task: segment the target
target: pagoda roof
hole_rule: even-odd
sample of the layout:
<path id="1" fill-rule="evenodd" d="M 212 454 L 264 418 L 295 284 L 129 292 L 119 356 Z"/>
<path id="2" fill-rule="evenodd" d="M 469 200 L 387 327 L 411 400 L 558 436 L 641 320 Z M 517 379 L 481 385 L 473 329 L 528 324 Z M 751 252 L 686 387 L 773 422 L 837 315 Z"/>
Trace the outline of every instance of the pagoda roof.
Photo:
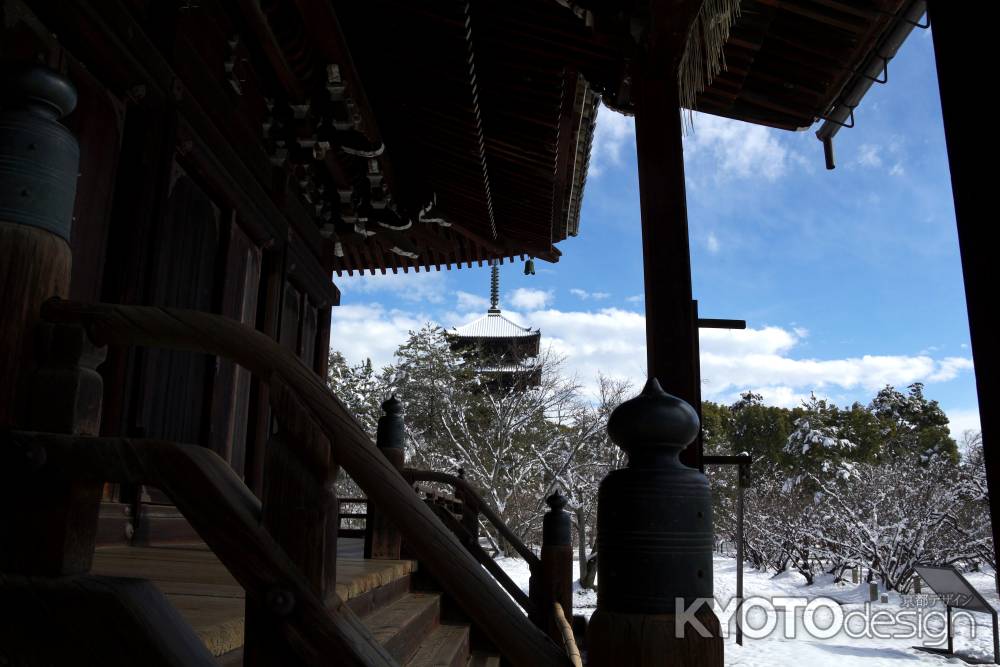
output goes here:
<path id="1" fill-rule="evenodd" d="M 465 325 L 453 328 L 448 334 L 459 338 L 474 339 L 478 338 L 491 339 L 540 338 L 540 330 L 523 327 L 502 315 L 499 309 L 491 309 L 487 314 Z"/>

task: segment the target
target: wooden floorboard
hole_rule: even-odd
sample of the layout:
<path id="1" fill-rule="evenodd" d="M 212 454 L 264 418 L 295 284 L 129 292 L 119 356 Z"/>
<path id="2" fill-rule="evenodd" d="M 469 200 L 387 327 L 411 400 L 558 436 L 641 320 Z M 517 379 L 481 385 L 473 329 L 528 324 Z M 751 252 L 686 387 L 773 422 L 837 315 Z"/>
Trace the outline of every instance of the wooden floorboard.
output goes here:
<path id="1" fill-rule="evenodd" d="M 242 647 L 244 628 L 244 591 L 213 553 L 201 545 L 172 545 L 160 547 L 138 547 L 116 546 L 96 549 L 93 574 L 140 578 L 152 581 L 190 624 L 215 656 Z M 416 569 L 413 561 L 380 560 L 362 560 L 360 540 L 342 539 L 338 545 L 337 581 L 336 588 L 342 599 L 348 600 L 407 575 Z"/>

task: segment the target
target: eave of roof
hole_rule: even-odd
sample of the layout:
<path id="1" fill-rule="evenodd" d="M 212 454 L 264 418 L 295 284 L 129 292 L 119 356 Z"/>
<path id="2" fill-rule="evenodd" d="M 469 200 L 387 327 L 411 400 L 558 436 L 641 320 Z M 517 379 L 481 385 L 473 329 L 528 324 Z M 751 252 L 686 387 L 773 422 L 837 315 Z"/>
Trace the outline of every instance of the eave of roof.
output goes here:
<path id="1" fill-rule="evenodd" d="M 461 339 L 523 339 L 540 337 L 540 330 L 520 326 L 501 314 L 499 310 L 492 310 L 485 315 L 467 324 L 454 328 L 448 332 L 451 336 Z"/>
<path id="2" fill-rule="evenodd" d="M 338 256 L 328 257 L 335 272 L 421 270 L 528 255 L 556 262 L 560 254 L 553 244 L 577 234 L 599 92 L 610 107 L 629 112 L 627 65 L 633 45 L 588 14 L 615 5 L 607 0 L 510 0 L 504 3 L 473 3 L 432 0 L 333 0 L 382 135 L 393 171 L 393 195 L 398 201 L 417 191 L 432 191 L 437 198 L 436 223 L 416 223 L 402 233 L 341 234 Z M 727 67 L 697 99 L 698 111 L 784 129 L 801 129 L 826 116 L 913 0 L 744 0 L 741 14 L 723 51 Z"/>

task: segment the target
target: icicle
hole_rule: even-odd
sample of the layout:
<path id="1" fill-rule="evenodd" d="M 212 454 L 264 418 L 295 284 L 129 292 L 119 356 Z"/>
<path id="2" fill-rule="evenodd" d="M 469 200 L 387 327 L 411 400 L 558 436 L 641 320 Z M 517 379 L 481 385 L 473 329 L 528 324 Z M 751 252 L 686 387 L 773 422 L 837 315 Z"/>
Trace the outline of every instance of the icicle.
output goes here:
<path id="1" fill-rule="evenodd" d="M 725 68 L 723 48 L 728 40 L 731 28 L 740 13 L 740 0 L 705 0 L 691 29 L 684 52 L 678 65 L 678 79 L 680 106 L 687 110 L 685 117 L 685 131 L 693 128 L 693 111 L 695 107 L 697 95 L 710 85 L 717 74 Z"/>

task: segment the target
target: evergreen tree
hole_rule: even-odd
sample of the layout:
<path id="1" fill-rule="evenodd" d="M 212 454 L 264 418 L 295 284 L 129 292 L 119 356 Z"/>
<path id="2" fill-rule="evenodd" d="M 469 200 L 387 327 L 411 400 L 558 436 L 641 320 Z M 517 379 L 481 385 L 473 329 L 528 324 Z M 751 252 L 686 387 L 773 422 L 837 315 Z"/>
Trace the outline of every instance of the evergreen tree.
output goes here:
<path id="1" fill-rule="evenodd" d="M 890 459 L 909 458 L 915 457 L 920 463 L 927 463 L 935 459 L 943 459 L 953 463 L 959 461 L 957 445 L 950 435 L 948 418 L 940 407 L 937 401 L 925 399 L 923 392 L 923 384 L 918 382 L 910 385 L 906 395 L 888 385 L 879 392 L 868 407 L 878 421 L 882 443 L 882 456 Z"/>
<path id="2" fill-rule="evenodd" d="M 803 402 L 803 414 L 794 422 L 794 429 L 786 441 L 784 451 L 789 460 L 795 463 L 792 474 L 788 479 L 790 486 L 798 485 L 810 473 L 825 477 L 833 476 L 843 472 L 843 463 L 851 458 L 857 448 L 856 444 L 844 436 L 844 415 L 838 407 L 812 394 L 809 400 Z"/>
<path id="3" fill-rule="evenodd" d="M 785 462 L 784 446 L 792 429 L 793 414 L 786 409 L 765 405 L 762 396 L 748 391 L 742 394 L 739 400 L 730 406 L 729 438 L 732 453 L 748 452 L 757 460 Z"/>

